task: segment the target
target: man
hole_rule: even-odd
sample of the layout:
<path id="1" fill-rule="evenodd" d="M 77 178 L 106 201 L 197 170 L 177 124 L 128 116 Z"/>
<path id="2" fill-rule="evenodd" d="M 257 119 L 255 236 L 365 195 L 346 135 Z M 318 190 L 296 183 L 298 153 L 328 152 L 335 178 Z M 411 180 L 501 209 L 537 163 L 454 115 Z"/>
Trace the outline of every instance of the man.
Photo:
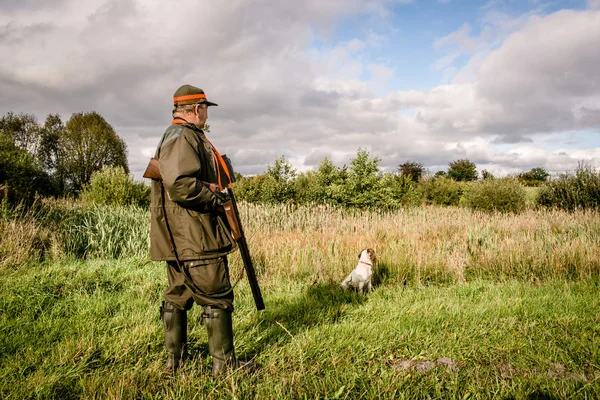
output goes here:
<path id="1" fill-rule="evenodd" d="M 187 357 L 187 312 L 195 302 L 203 307 L 203 320 L 207 330 L 209 351 L 213 359 L 213 375 L 219 375 L 228 368 L 237 364 L 234 352 L 232 325 L 232 317 L 234 296 L 230 280 L 226 255 L 234 250 L 236 246 L 221 207 L 228 197 L 223 193 L 210 187 L 207 183 L 220 184 L 221 189 L 229 183 L 228 174 L 221 162 L 221 157 L 206 137 L 203 131 L 208 115 L 208 107 L 218 105 L 208 101 L 203 90 L 190 85 L 182 85 L 174 94 L 173 121 L 162 137 L 155 154 L 163 181 L 152 181 L 151 200 L 151 252 L 153 260 L 165 260 L 167 264 L 168 285 L 160 311 L 164 327 L 166 348 L 168 353 L 167 370 L 176 371 Z"/>

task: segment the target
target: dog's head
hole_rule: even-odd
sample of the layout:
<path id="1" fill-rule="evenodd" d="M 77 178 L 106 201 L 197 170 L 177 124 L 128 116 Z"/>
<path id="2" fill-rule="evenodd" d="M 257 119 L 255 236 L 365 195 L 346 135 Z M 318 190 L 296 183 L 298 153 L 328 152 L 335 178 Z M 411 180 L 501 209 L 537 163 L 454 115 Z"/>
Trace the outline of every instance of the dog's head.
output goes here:
<path id="1" fill-rule="evenodd" d="M 372 264 L 375 264 L 377 259 L 377 257 L 375 251 L 371 248 L 365 248 L 359 253 L 358 258 L 360 259 L 362 254 L 366 252 L 366 254 L 370 260 Z"/>

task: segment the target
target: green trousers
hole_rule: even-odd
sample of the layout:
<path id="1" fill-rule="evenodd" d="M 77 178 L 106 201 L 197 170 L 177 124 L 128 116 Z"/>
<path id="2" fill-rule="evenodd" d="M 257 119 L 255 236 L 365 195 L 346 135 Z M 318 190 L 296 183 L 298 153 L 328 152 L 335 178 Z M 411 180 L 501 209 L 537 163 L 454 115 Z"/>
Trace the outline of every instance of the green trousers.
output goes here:
<path id="1" fill-rule="evenodd" d="M 203 307 L 211 306 L 233 312 L 234 295 L 230 280 L 227 257 L 221 257 L 213 259 L 193 261 L 181 261 L 179 265 L 176 261 L 167 261 L 168 286 L 164 295 L 165 300 L 181 310 L 190 310 L 194 302 Z"/>

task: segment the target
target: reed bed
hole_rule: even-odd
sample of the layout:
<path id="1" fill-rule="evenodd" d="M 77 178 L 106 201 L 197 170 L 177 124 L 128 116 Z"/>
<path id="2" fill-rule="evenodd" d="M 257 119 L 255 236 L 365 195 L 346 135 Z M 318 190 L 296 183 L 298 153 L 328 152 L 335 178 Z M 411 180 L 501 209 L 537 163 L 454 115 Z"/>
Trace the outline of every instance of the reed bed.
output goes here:
<path id="1" fill-rule="evenodd" d="M 373 247 L 379 255 L 377 277 L 381 283 L 416 282 L 420 283 L 445 282 L 463 282 L 467 280 L 483 278 L 500 279 L 521 279 L 533 282 L 557 278 L 586 279 L 597 276 L 600 269 L 600 221 L 598 213 L 593 211 L 568 212 L 544 209 L 531 209 L 519 214 L 491 214 L 471 211 L 465 208 L 429 206 L 409 208 L 393 212 L 358 212 L 324 206 L 313 207 L 273 206 L 242 204 L 240 208 L 251 246 L 263 275 L 279 277 L 301 275 L 317 280 L 339 280 L 355 263 L 358 252 L 365 247 Z"/>
<path id="2" fill-rule="evenodd" d="M 284 278 L 300 279 L 315 282 L 339 281 L 352 268 L 360 249 L 373 246 L 379 257 L 376 279 L 379 283 L 458 283 L 476 279 L 518 279 L 534 282 L 557 278 L 581 280 L 597 276 L 600 269 L 600 219 L 597 211 L 578 210 L 571 212 L 549 209 L 530 209 L 519 214 L 483 213 L 457 207 L 428 206 L 408 208 L 392 212 L 351 210 L 329 206 L 259 205 L 240 202 L 240 213 L 259 276 L 266 281 Z M 18 268 L 32 262 L 70 258 L 81 259 L 120 259 L 149 257 L 149 211 L 138 207 L 85 206 L 77 202 L 53 201 L 26 212 L 3 213 L 0 222 L 0 266 Z M 235 252 L 231 257 L 233 274 L 241 273 L 241 260 Z"/>

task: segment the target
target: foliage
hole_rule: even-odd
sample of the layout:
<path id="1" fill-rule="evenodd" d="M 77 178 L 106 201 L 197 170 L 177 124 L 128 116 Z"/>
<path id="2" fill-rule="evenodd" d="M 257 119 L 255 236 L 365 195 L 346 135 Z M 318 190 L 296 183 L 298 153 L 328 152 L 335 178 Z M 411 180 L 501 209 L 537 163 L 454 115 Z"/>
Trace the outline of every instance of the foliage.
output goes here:
<path id="1" fill-rule="evenodd" d="M 422 163 L 410 161 L 406 161 L 405 163 L 399 165 L 398 169 L 401 175 L 406 177 L 410 179 L 415 182 L 419 182 L 424 174 L 425 170 Z"/>
<path id="2" fill-rule="evenodd" d="M 150 188 L 142 182 L 137 182 L 125 172 L 121 166 L 114 167 L 104 166 L 102 169 L 93 173 L 89 183 L 83 187 L 82 196 L 82 200 L 93 203 L 113 206 L 134 205 L 141 207 L 148 207 L 150 202 Z"/>
<path id="3" fill-rule="evenodd" d="M 275 159 L 272 165 L 268 165 L 265 174 L 267 179 L 262 188 L 262 202 L 268 203 L 281 202 L 291 202 L 295 197 L 295 189 L 293 180 L 296 176 L 296 172 L 288 160 L 287 161 L 283 155 Z"/>
<path id="4" fill-rule="evenodd" d="M 385 173 L 381 180 L 379 194 L 379 208 L 392 210 L 406 206 L 419 206 L 421 198 L 421 193 L 418 189 L 418 184 L 410 177 L 403 175 L 397 175 L 390 173 Z"/>
<path id="5" fill-rule="evenodd" d="M 488 179 L 480 182 L 474 182 L 466 187 L 460 201 L 461 205 L 477 210 L 489 212 L 499 211 L 500 212 L 510 212 L 517 213 L 525 209 L 526 205 L 526 193 L 525 189 L 517 180 L 508 178 L 493 180 Z"/>
<path id="6" fill-rule="evenodd" d="M 557 179 L 546 182 L 541 188 L 538 197 L 538 203 L 543 206 L 560 208 L 568 210 L 573 210 L 579 208 L 583 208 L 600 209 L 600 173 L 590 166 L 580 163 L 574 174 L 566 174 Z"/>
<path id="7" fill-rule="evenodd" d="M 28 152 L 34 157 L 36 157 L 40 146 L 41 136 L 41 129 L 34 114 L 23 114 L 25 113 L 15 114 L 13 112 L 9 112 L 0 119 L 0 133 L 9 137 L 12 143 L 18 148 Z"/>
<path id="8" fill-rule="evenodd" d="M 266 182 L 267 178 L 265 174 L 260 175 L 250 176 L 243 176 L 241 175 L 236 177 L 236 182 L 233 183 L 233 189 L 238 200 L 242 200 L 254 203 L 262 203 L 262 188 Z"/>
<path id="9" fill-rule="evenodd" d="M 378 205 L 381 195 L 377 193 L 380 186 L 381 173 L 378 167 L 381 158 L 371 156 L 367 150 L 359 149 L 355 158 L 351 160 L 347 178 L 346 178 L 341 198 L 344 204 L 352 207 L 363 208 L 374 207 Z"/>
<path id="10" fill-rule="evenodd" d="M 164 263 L 148 260 L 148 210 L 135 207 L 111 207 L 46 200 L 38 212 L 21 215 L 8 209 L 0 220 L 0 246 L 29 246 L 31 254 L 0 268 L 0 306 L 1 312 L 0 398 L 108 398 L 362 398 L 600 398 L 598 317 L 600 272 L 600 219 L 594 210 L 529 209 L 518 215 L 502 213 L 486 215 L 461 208 L 428 206 L 391 212 L 348 210 L 332 206 L 256 205 L 240 202 L 240 210 L 268 309 L 256 313 L 246 278 L 237 285 L 234 324 L 237 357 L 254 360 L 263 367 L 253 374 L 236 371 L 221 380 L 211 379 L 210 357 L 206 347 L 206 330 L 200 323 L 202 307 L 193 307 L 188 313 L 188 341 L 192 358 L 176 376 L 166 377 L 162 370 L 166 358 L 162 323 L 157 315 L 166 282 Z M 356 251 L 366 244 L 375 247 L 379 257 L 375 269 L 380 281 L 368 298 L 339 290 L 338 283 L 356 264 Z M 237 252 L 230 256 L 231 277 L 240 276 L 241 262 Z M 61 249 L 71 249 L 67 258 L 51 262 Z"/>
<path id="11" fill-rule="evenodd" d="M 523 182 L 526 186 L 539 186 L 545 182 L 551 175 L 544 169 L 540 167 L 536 167 L 527 172 L 522 173 L 518 175 L 519 180 Z"/>
<path id="12" fill-rule="evenodd" d="M 495 179 L 494 175 L 490 172 L 484 169 L 483 171 L 482 169 L 482 179 L 484 180 Z"/>
<path id="13" fill-rule="evenodd" d="M 464 184 L 444 176 L 438 177 L 435 176 L 423 182 L 421 186 L 421 190 L 423 194 L 423 198 L 427 203 L 432 204 L 449 206 L 452 205 L 458 205 L 464 189 Z"/>
<path id="14" fill-rule="evenodd" d="M 449 163 L 449 168 L 447 173 L 448 177 L 456 181 L 473 181 L 477 180 L 478 176 L 476 168 L 476 164 L 472 162 L 467 159 L 460 159 Z"/>
<path id="15" fill-rule="evenodd" d="M 64 178 L 70 192 L 79 193 L 85 184 L 89 182 L 93 173 L 99 170 L 104 166 L 121 166 L 125 172 L 129 173 L 127 162 L 126 146 L 124 142 L 102 116 L 95 112 L 88 113 L 76 113 L 72 115 L 59 139 L 58 163 L 57 170 Z"/>
<path id="16" fill-rule="evenodd" d="M 48 196 L 57 194 L 57 188 L 51 178 L 41 167 L 35 158 L 27 151 L 17 146 L 13 141 L 12 137 L 0 131 L 0 186 L 3 186 L 4 195 L 13 204 L 21 202 L 28 204 L 32 203 L 36 195 Z"/>

